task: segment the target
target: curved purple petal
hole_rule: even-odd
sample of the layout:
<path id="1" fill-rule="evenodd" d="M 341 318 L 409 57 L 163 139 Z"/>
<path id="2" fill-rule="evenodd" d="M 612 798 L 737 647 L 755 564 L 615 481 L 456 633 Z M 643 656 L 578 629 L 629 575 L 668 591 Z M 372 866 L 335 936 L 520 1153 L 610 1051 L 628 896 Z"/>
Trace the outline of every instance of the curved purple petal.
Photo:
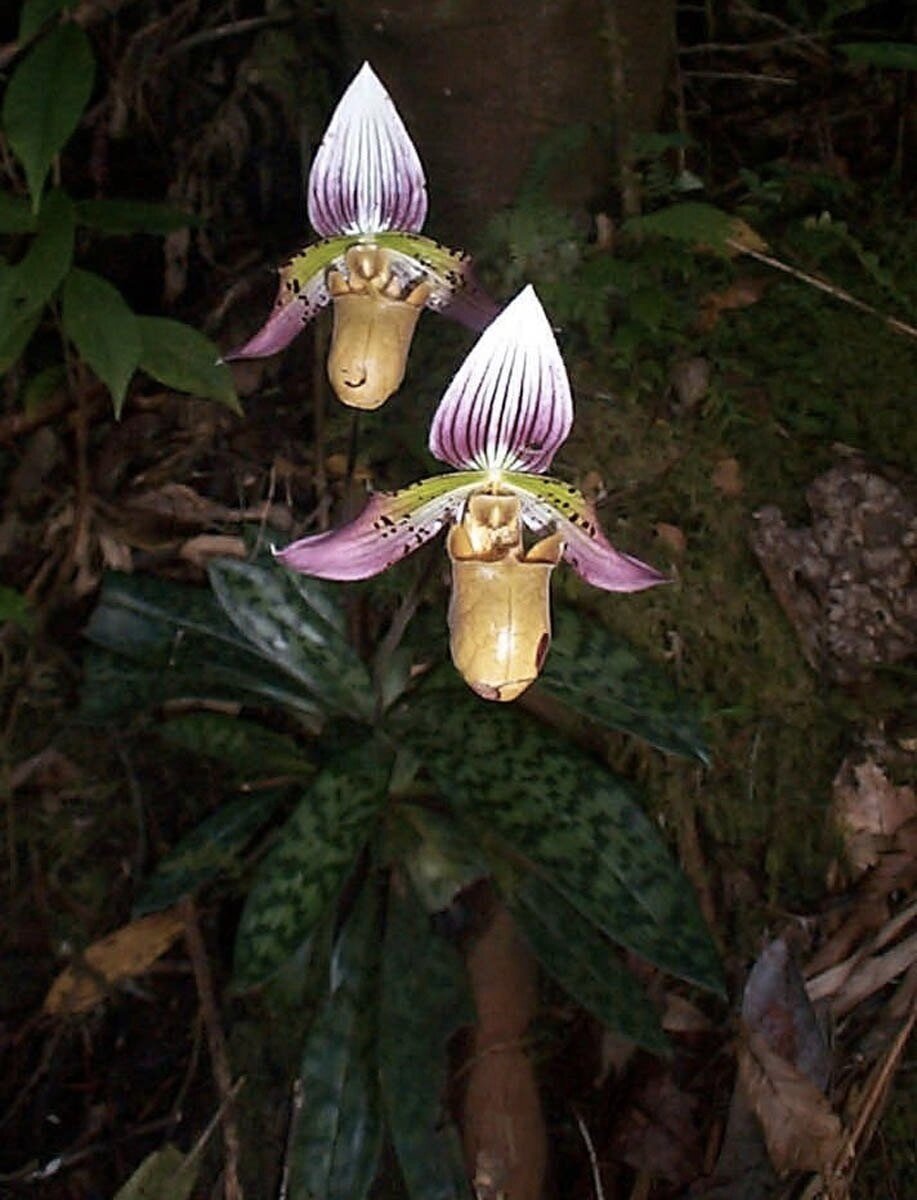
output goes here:
<path id="1" fill-rule="evenodd" d="M 464 285 L 453 293 L 438 309 L 441 314 L 476 332 L 480 332 L 490 325 L 500 311 L 500 307 L 479 284 L 470 266 L 466 264 L 464 268 Z M 433 303 L 430 308 L 436 307 Z"/>
<path id="2" fill-rule="evenodd" d="M 437 534 L 448 521 L 456 519 L 470 489 L 481 486 L 481 477 L 476 474 L 470 483 L 468 476 L 443 475 L 421 481 L 397 492 L 373 494 L 358 517 L 338 529 L 301 539 L 276 553 L 278 560 L 291 569 L 305 574 L 327 579 L 346 581 L 365 579 L 380 573 L 414 551 Z"/>
<path id="3" fill-rule="evenodd" d="M 309 312 L 305 301 L 297 299 L 292 302 L 281 304 L 278 299 L 268 320 L 256 334 L 241 346 L 223 355 L 223 361 L 231 361 L 248 358 L 257 358 L 270 356 L 286 348 L 308 322 Z"/>
<path id="4" fill-rule="evenodd" d="M 429 448 L 436 457 L 458 468 L 500 469 L 538 473 L 545 472 L 570 429 L 573 417 L 572 399 L 567 375 L 551 327 L 532 287 L 526 287 L 486 328 L 449 385 L 434 416 L 429 439 Z"/>
<path id="5" fill-rule="evenodd" d="M 364 63 L 338 104 L 314 159 L 309 178 L 308 211 L 311 224 L 322 237 L 354 233 L 372 234 L 391 229 L 416 232 L 422 228 L 427 212 L 426 182 L 419 157 L 392 100 L 368 63 Z"/>
<path id="6" fill-rule="evenodd" d="M 609 542 L 596 523 L 585 527 L 567 519 L 557 519 L 557 530 L 564 539 L 563 557 L 584 580 L 597 587 L 614 592 L 633 592 L 670 582 L 669 578 L 651 566 L 634 557 L 616 550 Z"/>

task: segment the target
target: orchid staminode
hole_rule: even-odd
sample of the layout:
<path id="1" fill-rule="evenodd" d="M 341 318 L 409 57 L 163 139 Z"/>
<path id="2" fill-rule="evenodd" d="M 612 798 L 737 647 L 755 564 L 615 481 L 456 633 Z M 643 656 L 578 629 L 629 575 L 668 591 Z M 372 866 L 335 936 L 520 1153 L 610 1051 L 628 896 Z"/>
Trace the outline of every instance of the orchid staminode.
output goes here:
<path id="1" fill-rule="evenodd" d="M 441 311 L 477 331 L 485 327 L 498 308 L 473 282 L 468 258 L 420 235 L 427 213 L 426 183 L 420 159 L 392 100 L 368 63 L 364 63 L 338 104 L 312 164 L 308 185 L 308 219 L 322 239 L 291 258 L 280 270 L 280 288 L 267 324 L 242 346 L 226 355 L 227 360 L 269 356 L 285 348 L 320 308 L 333 301 L 334 323 L 328 362 L 328 377 L 339 399 L 353 407 L 375 410 L 400 386 L 417 319 L 424 307 Z"/>
<path id="2" fill-rule="evenodd" d="M 484 698 L 505 701 L 515 699 L 538 676 L 550 643 L 550 575 L 562 557 L 590 584 L 610 591 L 633 592 L 664 582 L 666 578 L 652 567 L 613 548 L 599 528 L 593 506 L 576 487 L 544 474 L 572 426 L 573 406 L 568 378 L 547 317 L 531 286 L 525 288 L 482 334 L 445 392 L 430 427 L 429 449 L 456 471 L 428 478 L 393 493 L 374 493 L 360 515 L 342 528 L 301 539 L 278 553 L 279 561 L 297 572 L 334 580 L 359 580 L 379 573 L 408 555 L 450 524 L 446 548 L 453 567 L 449 612 L 450 642 L 454 664 L 471 687 Z M 527 545 L 524 529 L 538 537 Z"/>

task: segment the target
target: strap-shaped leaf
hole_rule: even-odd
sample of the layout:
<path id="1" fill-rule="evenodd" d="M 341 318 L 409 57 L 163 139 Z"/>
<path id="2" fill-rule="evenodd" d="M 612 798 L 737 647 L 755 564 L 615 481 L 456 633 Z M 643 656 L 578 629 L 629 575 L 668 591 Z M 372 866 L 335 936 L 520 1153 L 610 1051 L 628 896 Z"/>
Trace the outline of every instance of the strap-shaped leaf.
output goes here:
<path id="1" fill-rule="evenodd" d="M 313 763 L 293 739 L 252 721 L 213 712 L 197 712 L 170 719 L 158 729 L 159 736 L 169 744 L 219 761 L 220 765 L 241 781 L 250 782 L 280 776 L 303 779 L 312 777 L 316 771 Z"/>
<path id="2" fill-rule="evenodd" d="M 447 691 L 440 694 L 419 690 L 406 705 L 399 732 L 461 815 L 471 818 L 543 870 L 566 899 L 611 938 L 673 974 L 717 991 L 723 990 L 719 961 L 689 885 L 625 783 L 577 750 L 550 736 L 521 713 Z"/>
<path id="3" fill-rule="evenodd" d="M 661 750 L 694 757 L 709 763 L 709 755 L 697 717 L 684 697 L 679 694 L 665 672 L 639 655 L 631 645 L 597 621 L 570 608 L 558 606 L 554 614 L 551 650 L 541 674 L 539 687 L 584 716 L 612 728 L 634 734 Z"/>
<path id="4" fill-rule="evenodd" d="M 244 910 L 236 940 L 235 982 L 242 987 L 258 984 L 277 971 L 294 952 L 309 940 L 329 907 L 333 904 L 376 820 L 387 789 L 387 771 L 371 745 L 325 767 L 278 836 L 276 845 L 261 865 Z"/>
<path id="5" fill-rule="evenodd" d="M 352 717 L 369 719 L 373 706 L 372 684 L 367 670 L 343 634 L 340 611 L 329 602 L 330 590 L 318 581 L 297 579 L 278 563 L 248 563 L 226 559 L 211 563 L 210 579 L 219 603 L 234 625 L 266 659 L 280 666 L 327 706 Z"/>
<path id="6" fill-rule="evenodd" d="M 287 789 L 275 788 L 239 798 L 224 804 L 181 839 L 173 849 L 159 864 L 143 886 L 134 907 L 135 916 L 170 907 L 183 896 L 195 892 L 228 870 L 238 869 L 239 859 L 253 837 L 269 820 L 284 796 Z"/>
<path id="7" fill-rule="evenodd" d="M 242 413 L 231 372 L 225 363 L 218 362 L 219 350 L 208 338 L 185 323 L 165 318 L 140 316 L 136 318 L 141 340 L 140 368 L 168 387 L 222 403 L 238 414 Z"/>
<path id="8" fill-rule="evenodd" d="M 529 874 L 507 899 L 510 909 L 543 967 L 570 996 L 612 1030 L 653 1052 L 667 1054 L 670 1048 L 650 1003 L 634 977 L 602 934 L 553 887 L 543 878 Z"/>
<path id="9" fill-rule="evenodd" d="M 473 1021 L 473 1011 L 461 962 L 452 947 L 431 929 L 429 920 L 409 886 L 396 876 L 390 891 L 384 947 L 382 1000 L 380 1014 L 379 1059 L 383 1096 L 391 1136 L 408 1191 L 413 1200 L 471 1200 L 455 1132 L 443 1114 L 446 1042 L 459 1026 Z"/>
<path id="10" fill-rule="evenodd" d="M 335 946 L 332 988 L 308 1034 L 303 1052 L 300 1076 L 303 1103 L 292 1137 L 289 1159 L 290 1196 L 319 1197 L 323 1200 L 362 1200 L 372 1184 L 382 1144 L 383 1126 L 375 1057 L 377 1017 L 378 954 L 380 935 L 378 893 L 372 880 L 364 888 Z"/>
<path id="11" fill-rule="evenodd" d="M 67 336 L 72 340 L 80 354 L 111 392 L 116 416 L 120 415 L 128 384 L 140 361 L 141 353 L 141 340 L 136 317 L 119 292 L 111 283 L 94 273 L 80 269 L 73 269 L 65 281 L 62 298 L 62 323 Z"/>
<path id="12" fill-rule="evenodd" d="M 106 576 L 98 604 L 87 625 L 86 636 L 103 651 L 88 657 L 81 707 L 82 715 L 90 721 L 114 720 L 174 699 L 222 699 L 239 701 L 247 697 L 280 705 L 309 718 L 322 712 L 313 696 L 303 690 L 296 680 L 272 664 L 234 628 L 209 591 L 177 585 L 150 577 L 113 574 Z"/>
<path id="13" fill-rule="evenodd" d="M 23 166 L 32 200 L 33 211 L 39 211 L 42 192 L 51 162 L 63 147 L 75 129 L 92 91 L 95 64 L 89 40 L 83 29 L 73 23 L 65 23 L 58 26 L 42 37 L 17 66 L 6 88 L 2 111 L 3 125 L 10 144 Z"/>

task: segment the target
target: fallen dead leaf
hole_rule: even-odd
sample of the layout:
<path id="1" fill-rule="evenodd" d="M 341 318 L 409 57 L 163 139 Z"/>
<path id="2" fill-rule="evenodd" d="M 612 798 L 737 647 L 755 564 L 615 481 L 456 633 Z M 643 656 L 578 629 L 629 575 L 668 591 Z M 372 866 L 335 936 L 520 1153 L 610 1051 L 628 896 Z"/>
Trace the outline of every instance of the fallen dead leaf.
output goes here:
<path id="1" fill-rule="evenodd" d="M 662 522 L 654 524 L 654 530 L 659 539 L 673 555 L 680 557 L 684 555 L 686 548 L 686 539 L 682 530 L 678 526 Z"/>
<path id="2" fill-rule="evenodd" d="M 825 1095 L 808 1077 L 772 1049 L 763 1035 L 746 1027 L 738 1055 L 738 1079 L 748 1101 L 760 1123 L 770 1157 L 775 1169 L 781 1175 L 793 1170 L 820 1170 L 827 1167 L 836 1157 L 843 1143 L 843 1131 L 840 1119 L 832 1109 Z"/>
<path id="3" fill-rule="evenodd" d="M 844 838 L 848 859 L 858 873 L 876 864 L 880 856 L 889 847 L 889 841 L 906 822 L 917 816 L 917 794 L 913 787 L 896 785 L 890 780 L 880 764 L 872 759 L 857 763 L 848 760 L 844 761 L 833 783 L 835 820 Z"/>
<path id="4" fill-rule="evenodd" d="M 51 1015 L 70 1015 L 89 1010 L 105 998 L 107 987 L 119 981 L 142 973 L 173 944 L 184 928 L 181 916 L 175 910 L 164 910 L 141 918 L 109 934 L 89 947 L 79 961 L 75 961 L 62 972 L 53 983 L 44 1001 L 43 1011 Z"/>
<path id="5" fill-rule="evenodd" d="M 741 495 L 744 490 L 744 484 L 739 463 L 736 458 L 731 457 L 720 460 L 715 464 L 711 478 L 714 487 L 724 495 L 731 498 L 735 498 Z"/>
<path id="6" fill-rule="evenodd" d="M 769 281 L 764 276 L 746 276 L 736 280 L 728 287 L 720 291 L 707 293 L 701 298 L 699 314 L 696 324 L 700 332 L 709 332 L 715 327 L 722 313 L 747 308 L 759 302 L 765 293 Z"/>
<path id="7" fill-rule="evenodd" d="M 215 557 L 231 557 L 244 560 L 249 553 L 244 538 L 230 535 L 219 535 L 203 534 L 191 538 L 184 542 L 179 551 L 180 557 L 200 567 L 204 567 Z"/>
<path id="8" fill-rule="evenodd" d="M 736 253 L 743 253 L 749 251 L 755 251 L 759 253 L 765 253 L 768 249 L 768 244 L 758 232 L 746 222 L 738 217 L 732 217 L 728 246 Z"/>

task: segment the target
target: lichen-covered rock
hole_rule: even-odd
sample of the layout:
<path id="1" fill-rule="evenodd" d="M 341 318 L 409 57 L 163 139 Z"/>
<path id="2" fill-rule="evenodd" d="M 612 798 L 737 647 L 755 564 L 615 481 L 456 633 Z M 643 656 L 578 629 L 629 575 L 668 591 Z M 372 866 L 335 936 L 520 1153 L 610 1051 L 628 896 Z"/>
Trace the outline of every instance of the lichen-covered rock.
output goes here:
<path id="1" fill-rule="evenodd" d="M 809 664 L 837 682 L 850 682 L 867 676 L 875 665 L 898 662 L 917 652 L 917 506 L 902 488 L 855 460 L 838 466 L 813 480 L 806 497 L 813 516 L 811 528 L 790 529 L 778 508 L 769 506 L 757 512 L 751 545 L 780 603 L 795 628 Z"/>

